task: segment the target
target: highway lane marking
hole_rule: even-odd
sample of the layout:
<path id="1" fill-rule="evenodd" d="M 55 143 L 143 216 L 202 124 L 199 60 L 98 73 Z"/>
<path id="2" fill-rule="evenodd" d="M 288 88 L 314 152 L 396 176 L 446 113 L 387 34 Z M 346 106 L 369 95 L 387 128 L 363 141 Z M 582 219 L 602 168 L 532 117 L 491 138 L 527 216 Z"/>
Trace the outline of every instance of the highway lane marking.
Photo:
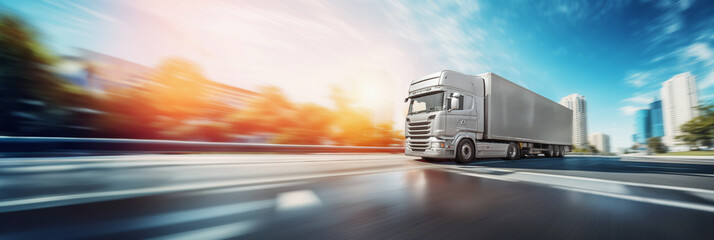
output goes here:
<path id="1" fill-rule="evenodd" d="M 155 240 L 184 240 L 207 239 L 228 239 L 237 237 L 248 233 L 256 228 L 259 224 L 259 222 L 255 220 L 247 220 L 249 221 L 244 221 L 216 226 L 168 235 L 156 238 L 149 238 Z"/>
<path id="2" fill-rule="evenodd" d="M 394 164 L 398 162 L 379 159 L 372 160 L 368 160 L 347 160 L 325 161 L 300 161 L 278 162 L 242 162 L 220 161 L 193 161 L 189 162 L 183 161 L 140 162 L 99 162 L 72 164 L 28 166 L 14 167 L 0 167 L 0 172 L 11 173 L 36 173 L 49 172 L 66 171 L 81 170 L 103 168 L 114 168 L 123 167 L 127 168 L 134 167 L 156 167 L 179 166 L 200 166 L 223 165 L 239 165 L 252 166 L 274 165 L 278 164 L 283 165 L 298 165 L 311 164 L 317 162 L 331 164 L 362 163 L 368 163 L 377 162 L 386 164 Z"/>
<path id="3" fill-rule="evenodd" d="M 327 174 L 319 174 L 296 177 L 277 177 L 246 180 L 216 181 L 218 182 L 188 184 L 169 186 L 152 187 L 135 189 L 117 190 L 101 192 L 60 195 L 37 197 L 0 201 L 0 212 L 7 212 L 48 207 L 112 200 L 143 196 L 180 192 L 221 188 L 230 187 L 236 187 L 242 185 L 265 184 L 271 183 L 309 180 L 321 178 L 347 176 L 382 173 L 423 169 L 438 168 L 438 166 L 424 165 L 419 166 L 375 170 L 347 172 Z"/>
<path id="4" fill-rule="evenodd" d="M 322 205 L 322 202 L 312 190 L 301 190 L 297 191 L 293 191 L 281 193 L 277 196 L 277 206 L 278 210 L 283 211 L 298 209 L 317 206 Z"/>
<path id="5" fill-rule="evenodd" d="M 301 185 L 308 183 L 310 181 L 295 181 L 297 182 L 292 182 L 269 184 L 265 184 L 248 186 L 234 187 L 222 188 L 206 190 L 201 190 L 185 193 L 188 195 L 202 195 L 223 194 L 241 192 L 248 191 L 261 190 L 275 188 L 292 186 Z"/>
<path id="6" fill-rule="evenodd" d="M 31 163 L 73 162 L 92 162 L 97 161 L 101 162 L 116 161 L 126 162 L 127 161 L 182 161 L 199 159 L 210 160 L 226 160 L 238 162 L 247 160 L 263 162 L 259 159 L 265 159 L 283 161 L 312 160 L 340 161 L 345 160 L 359 160 L 382 159 L 403 159 L 408 160 L 417 158 L 395 154 L 370 155 L 366 156 L 354 155 L 282 155 L 278 154 L 248 155 L 237 154 L 233 155 L 199 155 L 141 155 L 92 157 L 68 157 L 46 158 L 12 158 L 0 159 L 0 165 L 4 165 L 16 163 L 26 164 Z"/>
<path id="7" fill-rule="evenodd" d="M 643 187 L 656 188 L 671 190 L 683 191 L 692 192 L 697 192 L 710 194 L 714 194 L 714 190 L 674 186 L 642 183 L 628 182 L 613 180 L 602 179 L 583 177 L 563 175 L 559 175 L 542 173 L 531 172 L 525 171 L 516 171 L 505 169 L 484 167 L 483 168 L 491 170 L 506 172 L 514 172 L 522 174 L 535 175 L 551 177 L 564 178 L 580 180 L 601 182 Z M 456 169 L 470 171 L 472 170 L 468 168 L 461 168 L 457 167 L 451 169 Z"/>
<path id="8" fill-rule="evenodd" d="M 674 207 L 685 208 L 690 209 L 710 212 L 714 212 L 714 206 L 701 204 L 692 203 L 670 200 L 651 198 L 638 196 L 604 192 L 591 190 L 587 189 L 567 187 L 555 186 L 555 188 L 564 190 L 573 191 L 603 196 L 621 199 L 641 202 Z"/>
<path id="9" fill-rule="evenodd" d="M 456 168 L 462 171 L 458 171 L 450 170 L 462 175 L 472 176 L 512 182 L 515 181 L 536 183 L 559 189 L 599 195 L 621 199 L 655 204 L 710 212 L 714 212 L 714 206 L 709 205 L 648 197 L 632 195 L 628 194 L 629 190 L 623 187 L 625 185 L 683 191 L 689 192 L 703 198 L 708 199 L 714 198 L 714 191 L 701 189 L 660 185 L 635 183 L 609 180 L 569 176 L 505 170 L 511 172 L 511 174 L 498 176 L 483 174 L 466 174 L 462 170 L 471 171 L 471 169 L 463 168 Z M 568 179 L 577 181 L 559 181 L 558 178 Z M 542 178 L 534 178 L 522 175 L 538 176 Z M 605 184 L 589 184 L 586 182 L 596 182 Z M 488 169 L 491 170 L 502 170 L 500 169 Z"/>
<path id="10" fill-rule="evenodd" d="M 595 178 L 579 177 L 575 176 L 559 175 L 540 173 L 531 172 L 523 171 L 517 171 L 517 173 L 532 175 L 538 175 L 542 176 L 564 178 L 600 182 L 618 184 L 634 186 L 653 188 L 682 191 L 691 192 L 697 192 L 710 194 L 714 194 L 714 190 L 710 190 L 695 188 L 683 187 L 666 185 L 650 184 L 644 183 L 628 182 L 613 180 L 599 179 Z"/>
<path id="11" fill-rule="evenodd" d="M 82 226 L 83 230 L 71 233 L 67 233 L 65 227 L 61 226 L 55 226 L 44 229 L 34 229 L 30 231 L 5 234 L 0 235 L 0 239 L 26 239 L 39 238 L 49 236 L 61 236 L 65 238 L 85 238 L 93 236 L 118 233 L 166 226 L 190 222 L 212 219 L 266 209 L 271 209 L 275 207 L 275 200 L 270 199 L 247 202 L 235 203 L 224 205 L 213 206 L 158 214 L 110 221 L 106 222 L 93 223 Z M 72 236 L 67 234 L 75 234 Z"/>
<path id="12" fill-rule="evenodd" d="M 483 174 L 471 173 L 462 172 L 458 171 L 449 170 L 449 172 L 456 173 L 461 175 L 477 177 L 491 179 L 504 181 L 515 182 L 520 182 L 517 180 L 509 179 L 500 177 Z"/>

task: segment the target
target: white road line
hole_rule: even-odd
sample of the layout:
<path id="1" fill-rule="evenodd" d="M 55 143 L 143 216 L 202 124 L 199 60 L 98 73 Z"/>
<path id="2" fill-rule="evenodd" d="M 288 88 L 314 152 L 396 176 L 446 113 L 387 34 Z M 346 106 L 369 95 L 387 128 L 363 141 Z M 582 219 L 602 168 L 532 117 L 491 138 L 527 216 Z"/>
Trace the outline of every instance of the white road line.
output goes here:
<path id="1" fill-rule="evenodd" d="M 685 208 L 690 209 L 710 212 L 714 212 L 714 206 L 701 204 L 677 201 L 652 198 L 612 193 L 596 191 L 585 189 L 578 188 L 564 187 L 557 186 L 557 188 L 565 190 L 585 193 L 604 196 L 621 199 L 641 202 L 674 207 Z"/>
<path id="2" fill-rule="evenodd" d="M 254 220 L 247 220 L 249 221 L 244 221 L 211 227 L 196 230 L 168 235 L 156 238 L 150 238 L 156 240 L 181 240 L 210 239 L 228 239 L 237 237 L 245 234 L 255 229 L 258 225 L 258 221 Z"/>
<path id="3" fill-rule="evenodd" d="M 635 183 L 609 180 L 548 174 L 516 171 L 506 175 L 471 174 L 448 169 L 448 171 L 464 175 L 478 177 L 507 181 L 511 182 L 515 181 L 536 183 L 563 190 L 573 191 L 634 201 L 703 211 L 714 212 L 714 206 L 710 205 L 672 200 L 662 199 L 632 195 L 628 194 L 629 190 L 623 187 L 627 185 L 632 186 L 665 189 L 689 192 L 698 196 L 705 198 L 714 198 L 714 191 L 710 190 L 662 185 Z M 569 179 L 572 181 L 563 181 L 557 179 Z M 472 169 L 463 168 L 459 169 L 469 171 Z"/>
<path id="4" fill-rule="evenodd" d="M 469 176 L 484 178 L 497 180 L 513 182 L 520 182 L 517 180 L 509 179 L 501 177 L 491 175 L 483 174 L 469 173 L 457 171 L 449 170 L 449 172 L 450 172 L 462 175 Z"/>
<path id="5" fill-rule="evenodd" d="M 77 162 L 92 162 L 97 161 L 102 162 L 119 161 L 124 162 L 129 161 L 133 162 L 142 161 L 182 161 L 202 159 L 202 161 L 223 160 L 234 161 L 232 162 L 251 161 L 263 162 L 271 160 L 276 161 L 320 160 L 331 161 L 358 160 L 372 160 L 413 159 L 415 158 L 402 155 L 395 155 L 391 154 L 362 156 L 358 155 L 266 155 L 244 155 L 240 154 L 230 155 L 141 155 L 93 157 L 69 157 L 47 158 L 12 158 L 0 159 L 0 165 L 4 165 L 16 163 L 20 163 L 24 164 L 31 163 Z"/>
<path id="6" fill-rule="evenodd" d="M 247 166 L 251 167 L 260 166 L 273 165 L 280 164 L 281 166 L 290 165 L 297 165 L 314 164 L 315 161 L 301 161 L 279 162 L 241 162 L 219 161 L 193 161 L 189 162 L 183 161 L 163 161 L 159 162 L 98 162 L 74 164 L 48 165 L 13 167 L 0 167 L 0 172 L 9 173 L 38 173 L 47 172 L 66 171 L 81 170 L 101 168 L 144 167 L 188 166 L 205 166 L 218 165 Z M 337 161 L 320 161 L 321 163 L 330 164 L 362 163 L 371 163 L 394 164 L 396 162 L 380 160 L 339 160 Z"/>
<path id="7" fill-rule="evenodd" d="M 298 209 L 322 205 L 322 202 L 313 191 L 309 190 L 301 190 L 295 191 L 286 192 L 279 194 L 276 200 L 278 210 L 283 211 Z"/>
<path id="8" fill-rule="evenodd" d="M 155 166 L 184 165 L 213 165 L 217 164 L 236 165 L 249 165 L 254 166 L 279 164 L 286 165 L 312 164 L 316 163 L 335 164 L 340 164 L 358 162 L 362 163 L 369 162 L 396 163 L 395 159 L 387 158 L 366 158 L 364 159 L 353 159 L 331 160 L 316 159 L 310 160 L 241 160 L 239 161 L 227 159 L 201 159 L 203 160 L 189 159 L 161 160 L 147 160 L 141 161 L 137 160 L 121 161 L 55 161 L 13 162 L 7 163 L 0 160 L 0 172 L 18 173 L 50 171 L 75 170 L 90 168 L 109 167 Z M 55 165 L 41 165 L 39 164 L 62 163 Z"/>
<path id="9" fill-rule="evenodd" d="M 293 186 L 300 185 L 308 183 L 308 181 L 296 181 L 294 182 L 290 182 L 270 184 L 255 185 L 238 187 L 226 188 L 221 188 L 208 190 L 196 191 L 187 193 L 187 195 L 204 195 L 223 194 L 259 190 L 275 188 Z"/>
<path id="10" fill-rule="evenodd" d="M 234 187 L 242 185 L 265 184 L 269 183 L 299 181 L 320 178 L 345 176 L 382 173 L 432 168 L 436 168 L 436 166 L 423 165 L 421 166 L 396 168 L 379 170 L 362 171 L 338 173 L 326 174 L 319 174 L 296 177 L 279 177 L 245 180 L 217 181 L 216 182 L 188 184 L 169 186 L 152 187 L 135 189 L 119 190 L 100 192 L 49 196 L 0 201 L 0 213 L 5 212 L 23 210 L 44 207 L 59 206 L 108 200 L 111 200 L 168 193 L 228 187 Z"/>
<path id="11" fill-rule="evenodd" d="M 601 179 L 582 177 L 571 176 L 563 175 L 559 175 L 540 173 L 522 171 L 518 171 L 518 173 L 531 175 L 535 175 L 553 177 L 572 179 L 591 181 L 609 183 L 619 184 L 633 186 L 653 188 L 682 191 L 693 192 L 697 192 L 710 194 L 714 194 L 714 190 L 701 189 L 697 188 L 682 187 L 666 185 L 651 184 L 630 182 L 626 182 L 622 181 Z M 498 169 L 501 170 L 506 170 L 504 169 Z"/>
<path id="12" fill-rule="evenodd" d="M 40 236 L 54 236 L 58 234 L 65 238 L 85 238 L 94 236 L 118 233 L 167 226 L 189 222 L 212 219 L 266 209 L 272 209 L 275 205 L 275 201 L 272 199 L 247 202 L 233 203 L 225 205 L 221 205 L 178 211 L 162 213 L 151 215 L 124 219 L 112 220 L 108 222 L 100 222 L 85 224 L 86 228 L 82 231 L 66 233 L 62 227 L 51 227 L 43 229 L 33 229 L 25 232 L 5 233 L 0 234 L 0 239 L 36 239 Z M 205 239 L 203 238 L 194 238 L 197 239 Z"/>

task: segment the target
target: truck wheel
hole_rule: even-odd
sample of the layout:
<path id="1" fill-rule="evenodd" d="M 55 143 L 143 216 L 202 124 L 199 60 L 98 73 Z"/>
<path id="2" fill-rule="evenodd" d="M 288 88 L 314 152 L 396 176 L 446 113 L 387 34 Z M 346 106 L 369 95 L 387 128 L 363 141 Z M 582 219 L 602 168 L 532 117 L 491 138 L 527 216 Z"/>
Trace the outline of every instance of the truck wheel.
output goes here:
<path id="1" fill-rule="evenodd" d="M 548 148 L 547 152 L 545 153 L 545 157 L 549 157 L 548 158 L 556 156 L 554 152 L 554 148 L 551 144 Z"/>
<path id="2" fill-rule="evenodd" d="M 457 147 L 457 155 L 455 161 L 459 164 L 466 164 L 470 163 L 474 160 L 475 154 L 475 148 L 473 144 L 470 140 L 466 139 L 462 139 L 459 143 Z"/>
<path id="3" fill-rule="evenodd" d="M 564 146 L 559 146 L 559 156 L 560 158 L 564 157 L 565 151 Z"/>
<path id="4" fill-rule="evenodd" d="M 553 157 L 557 157 L 556 158 L 560 156 L 560 152 L 559 148 L 560 150 L 559 146 L 553 146 L 554 153 Z"/>
<path id="5" fill-rule="evenodd" d="M 507 149 L 507 156 L 503 159 L 510 160 L 516 160 L 520 158 L 520 155 L 519 150 L 515 143 L 511 142 L 513 143 L 509 143 L 509 145 Z"/>

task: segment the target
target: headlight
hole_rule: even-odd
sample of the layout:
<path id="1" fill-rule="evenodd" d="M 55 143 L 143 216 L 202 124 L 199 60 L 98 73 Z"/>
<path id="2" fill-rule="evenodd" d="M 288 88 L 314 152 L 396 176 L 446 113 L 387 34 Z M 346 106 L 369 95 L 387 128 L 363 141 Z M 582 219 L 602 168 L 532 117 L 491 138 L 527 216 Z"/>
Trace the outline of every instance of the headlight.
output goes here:
<path id="1" fill-rule="evenodd" d="M 435 143 L 431 143 L 431 148 L 444 148 L 445 144 L 443 142 L 439 143 L 440 142 L 433 142 Z"/>

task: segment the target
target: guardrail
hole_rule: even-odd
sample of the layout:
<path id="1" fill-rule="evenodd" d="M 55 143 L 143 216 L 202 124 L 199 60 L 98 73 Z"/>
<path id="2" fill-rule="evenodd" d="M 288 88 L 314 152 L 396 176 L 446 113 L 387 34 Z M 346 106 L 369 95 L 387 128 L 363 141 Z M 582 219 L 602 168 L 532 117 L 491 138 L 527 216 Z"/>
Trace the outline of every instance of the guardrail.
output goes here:
<path id="1" fill-rule="evenodd" d="M 301 145 L 242 143 L 214 142 L 159 140 L 127 139 L 92 138 L 32 137 L 0 137 L 0 152 L 13 153 L 48 153 L 75 152 L 98 153 L 141 153 L 145 152 L 158 153 L 181 153 L 204 152 L 249 152 L 294 153 L 404 153 L 404 147 L 373 147 L 351 146 L 317 145 Z"/>

